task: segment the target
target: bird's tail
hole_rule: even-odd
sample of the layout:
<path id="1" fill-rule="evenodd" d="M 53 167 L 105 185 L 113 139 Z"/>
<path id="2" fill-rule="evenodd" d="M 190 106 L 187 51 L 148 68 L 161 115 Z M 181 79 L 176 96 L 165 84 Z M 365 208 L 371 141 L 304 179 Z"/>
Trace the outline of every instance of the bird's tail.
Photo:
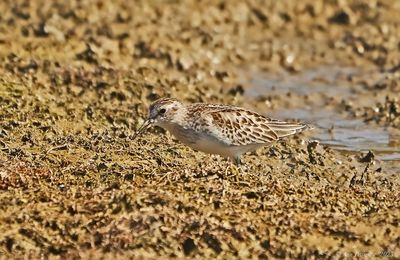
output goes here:
<path id="1" fill-rule="evenodd" d="M 285 137 L 299 133 L 304 131 L 313 129 L 314 127 L 311 126 L 307 124 L 299 123 L 293 123 L 276 120 L 272 120 L 272 121 L 268 123 L 269 128 L 275 132 L 279 139 Z"/>

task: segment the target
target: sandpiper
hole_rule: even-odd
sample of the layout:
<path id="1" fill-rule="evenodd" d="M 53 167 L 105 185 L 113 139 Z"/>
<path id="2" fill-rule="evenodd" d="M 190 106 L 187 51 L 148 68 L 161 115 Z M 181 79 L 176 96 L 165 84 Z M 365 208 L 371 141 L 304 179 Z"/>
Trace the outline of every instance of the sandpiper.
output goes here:
<path id="1" fill-rule="evenodd" d="M 207 153 L 220 155 L 224 157 L 229 157 L 239 166 L 241 161 L 240 158 L 242 154 L 272 143 L 280 139 L 303 131 L 310 128 L 307 124 L 299 123 L 291 123 L 269 118 L 260 114 L 244 108 L 226 105 L 222 105 L 202 103 L 196 103 L 187 105 L 173 98 L 161 98 L 150 104 L 148 118 L 137 131 L 133 138 L 134 139 L 141 134 L 148 128 L 153 125 L 161 127 L 169 131 L 176 138 L 193 149 Z"/>

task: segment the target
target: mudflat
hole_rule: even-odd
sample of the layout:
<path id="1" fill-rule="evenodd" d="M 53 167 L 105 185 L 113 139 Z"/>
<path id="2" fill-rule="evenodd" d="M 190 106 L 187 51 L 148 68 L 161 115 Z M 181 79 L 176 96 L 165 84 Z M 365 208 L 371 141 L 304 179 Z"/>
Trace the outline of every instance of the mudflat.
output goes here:
<path id="1" fill-rule="evenodd" d="M 6 1 L 0 2 L 0 245 L 0 257 L 11 258 L 67 258 L 156 257 L 239 258 L 309 258 L 400 257 L 400 252 L 400 165 L 400 103 L 399 99 L 400 83 L 400 3 L 396 1 L 327 1 L 315 0 L 293 1 L 80 1 Z M 230 162 L 222 158 L 193 151 L 159 128 L 153 128 L 133 142 L 131 138 L 146 116 L 149 103 L 162 96 L 178 98 L 184 102 L 222 103 L 246 107 L 268 116 L 309 120 L 316 129 L 242 156 L 245 174 L 230 172 Z M 358 122 L 354 132 L 373 141 L 383 133 L 378 145 L 367 142 L 358 147 L 357 138 L 339 138 L 344 123 Z"/>

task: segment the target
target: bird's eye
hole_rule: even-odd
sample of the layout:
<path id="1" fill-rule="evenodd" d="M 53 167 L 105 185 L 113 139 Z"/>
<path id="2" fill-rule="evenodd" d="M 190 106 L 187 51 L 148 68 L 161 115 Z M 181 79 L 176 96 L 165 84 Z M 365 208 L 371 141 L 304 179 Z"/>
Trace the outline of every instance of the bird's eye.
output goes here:
<path id="1" fill-rule="evenodd" d="M 166 111 L 167 110 L 163 108 L 159 110 L 159 114 L 164 114 Z"/>

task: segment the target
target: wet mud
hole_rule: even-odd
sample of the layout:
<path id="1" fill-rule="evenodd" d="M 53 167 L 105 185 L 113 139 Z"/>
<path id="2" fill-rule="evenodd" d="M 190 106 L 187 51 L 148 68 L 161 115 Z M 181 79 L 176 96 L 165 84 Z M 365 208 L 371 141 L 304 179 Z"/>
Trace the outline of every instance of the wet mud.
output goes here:
<path id="1" fill-rule="evenodd" d="M 130 257 L 153 258 L 162 257 L 233 258 L 323 258 L 400 257 L 400 209 L 399 195 L 400 99 L 399 3 L 395 1 L 182 1 L 7 1 L 0 2 L 0 245 L 0 258 L 93 258 Z M 222 158 L 193 151 L 159 128 L 152 129 L 135 141 L 130 139 L 145 117 L 148 105 L 160 96 L 171 96 L 186 102 L 205 102 L 231 104 L 249 108 L 268 116 L 311 122 L 316 129 L 243 156 L 245 175 L 230 170 L 230 162 Z"/>

